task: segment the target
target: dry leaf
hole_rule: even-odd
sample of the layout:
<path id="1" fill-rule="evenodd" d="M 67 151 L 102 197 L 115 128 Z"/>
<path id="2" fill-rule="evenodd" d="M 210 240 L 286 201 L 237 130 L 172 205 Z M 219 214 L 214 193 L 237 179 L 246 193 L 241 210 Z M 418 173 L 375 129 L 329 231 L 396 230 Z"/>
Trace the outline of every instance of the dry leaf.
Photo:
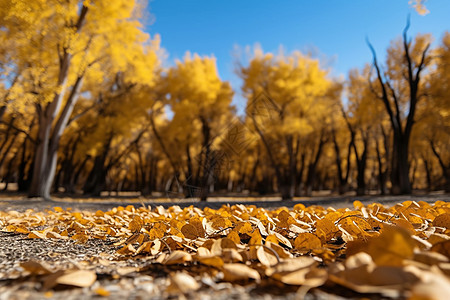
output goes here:
<path id="1" fill-rule="evenodd" d="M 313 234 L 309 233 L 300 233 L 297 237 L 294 242 L 294 247 L 297 249 L 302 250 L 306 250 L 308 251 L 317 248 L 321 248 L 322 244 L 319 238 Z"/>
<path id="2" fill-rule="evenodd" d="M 98 295 L 103 297 L 107 297 L 110 296 L 110 292 L 104 288 L 102 287 L 96 288 L 94 292 Z"/>
<path id="3" fill-rule="evenodd" d="M 276 254 L 276 252 L 270 252 L 269 250 L 262 246 L 259 246 L 256 252 L 256 253 L 258 259 L 264 266 L 269 267 L 276 265 L 279 261 L 279 259 L 273 254 Z"/>
<path id="4" fill-rule="evenodd" d="M 52 272 L 49 268 L 42 263 L 41 263 L 34 261 L 26 261 L 28 262 L 24 262 L 20 263 L 20 266 L 27 271 L 34 275 L 42 275 L 51 274 Z"/>
<path id="5" fill-rule="evenodd" d="M 69 270 L 63 271 L 61 270 L 45 277 L 43 285 L 44 288 L 47 289 L 51 288 L 59 284 L 63 285 L 67 285 L 77 287 L 90 287 L 96 281 L 97 277 L 95 272 L 84 270 Z"/>
<path id="6" fill-rule="evenodd" d="M 184 251 L 177 250 L 175 251 L 174 251 L 165 259 L 164 264 L 169 265 L 185 263 L 185 262 L 192 261 L 192 256 L 188 253 Z"/>
<path id="7" fill-rule="evenodd" d="M 178 272 L 170 276 L 170 284 L 167 290 L 170 293 L 180 293 L 184 294 L 198 290 L 201 286 L 195 278 L 188 274 L 183 272 Z"/>
<path id="8" fill-rule="evenodd" d="M 185 224 L 181 229 L 181 231 L 186 238 L 191 239 L 195 239 L 199 237 L 196 227 L 190 224 Z"/>
<path id="9" fill-rule="evenodd" d="M 450 227 L 450 213 L 445 213 L 437 216 L 433 221 L 433 226 L 446 228 L 449 229 Z"/>
<path id="10" fill-rule="evenodd" d="M 380 236 L 370 239 L 367 244 L 362 250 L 363 251 L 369 254 L 377 265 L 396 266 L 403 265 L 403 259 L 412 259 L 414 255 L 414 248 L 417 246 L 407 230 L 399 227 L 385 226 Z"/>
<path id="11" fill-rule="evenodd" d="M 224 276 L 224 280 L 227 281 L 239 281 L 243 280 L 254 279 L 258 283 L 261 279 L 260 274 L 255 270 L 243 264 L 236 263 L 234 264 L 224 264 L 222 268 L 223 270 Z"/>

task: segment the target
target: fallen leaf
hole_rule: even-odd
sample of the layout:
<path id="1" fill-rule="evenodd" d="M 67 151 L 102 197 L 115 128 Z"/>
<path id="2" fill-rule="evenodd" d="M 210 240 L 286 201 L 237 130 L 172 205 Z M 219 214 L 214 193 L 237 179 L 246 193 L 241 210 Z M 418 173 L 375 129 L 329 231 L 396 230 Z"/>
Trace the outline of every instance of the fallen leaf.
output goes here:
<path id="1" fill-rule="evenodd" d="M 198 290 L 201 286 L 195 278 L 188 274 L 183 272 L 178 272 L 170 276 L 170 284 L 167 290 L 170 293 L 176 293 L 174 294 L 180 293 L 184 294 Z"/>
<path id="2" fill-rule="evenodd" d="M 319 238 L 313 234 L 309 233 L 300 233 L 297 237 L 294 242 L 294 247 L 299 250 L 306 250 L 308 251 L 317 248 L 321 248 L 322 244 Z"/>
<path id="3" fill-rule="evenodd" d="M 255 270 L 243 264 L 236 263 L 234 264 L 224 264 L 222 268 L 224 274 L 224 278 L 222 278 L 226 281 L 238 281 L 252 279 L 259 283 L 261 279 L 260 274 Z"/>
<path id="4" fill-rule="evenodd" d="M 199 237 L 196 227 L 190 224 L 185 224 L 181 229 L 181 231 L 186 238 L 191 239 L 195 239 Z"/>
<path id="5" fill-rule="evenodd" d="M 169 254 L 169 256 L 165 259 L 164 264 L 169 265 L 185 263 L 185 262 L 192 261 L 192 256 L 188 253 L 184 251 L 176 250 Z"/>
<path id="6" fill-rule="evenodd" d="M 102 287 L 96 288 L 94 292 L 98 295 L 103 297 L 107 297 L 110 296 L 110 292 L 104 288 Z"/>
<path id="7" fill-rule="evenodd" d="M 34 275 L 42 275 L 51 274 L 52 272 L 49 268 L 42 263 L 41 263 L 34 261 L 26 261 L 28 262 L 24 262 L 20 263 L 20 266 L 27 271 Z"/>

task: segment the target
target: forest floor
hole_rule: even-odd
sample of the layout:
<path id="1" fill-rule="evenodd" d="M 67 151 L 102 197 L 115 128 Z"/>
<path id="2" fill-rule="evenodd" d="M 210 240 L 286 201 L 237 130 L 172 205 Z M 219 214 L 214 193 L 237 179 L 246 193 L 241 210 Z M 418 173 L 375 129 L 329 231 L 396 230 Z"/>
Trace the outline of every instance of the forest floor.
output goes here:
<path id="1" fill-rule="evenodd" d="M 142 257 L 123 259 L 117 258 L 116 253 L 118 247 L 114 247 L 110 240 L 90 239 L 84 244 L 77 243 L 73 240 L 49 239 L 33 239 L 24 234 L 12 232 L 0 231 L 0 300 L 13 299 L 94 299 L 104 297 L 111 299 L 159 299 L 163 298 L 184 299 L 301 299 L 342 299 L 367 297 L 375 299 L 385 298 L 377 294 L 359 294 L 336 285 L 327 285 L 311 290 L 306 293 L 297 287 L 284 285 L 279 285 L 268 282 L 261 284 L 250 281 L 243 284 L 234 284 L 227 282 L 217 282 L 207 277 L 202 278 L 194 292 L 170 292 L 171 279 L 170 275 L 175 271 L 174 266 L 154 265 L 149 258 Z M 290 201 L 281 201 L 277 198 L 214 198 L 202 203 L 194 199 L 182 200 L 135 199 L 123 197 L 97 199 L 93 198 L 55 198 L 52 202 L 39 199 L 28 199 L 12 194 L 0 195 L 0 212 L 16 211 L 20 213 L 32 208 L 34 212 L 43 212 L 60 206 L 63 210 L 71 207 L 73 211 L 107 211 L 115 207 L 132 205 L 138 208 L 144 205 L 153 209 L 158 206 L 166 208 L 176 205 L 182 208 L 192 205 L 201 209 L 205 207 L 217 209 L 224 205 L 242 204 L 271 209 L 282 207 L 291 208 L 300 203 L 309 206 L 313 205 L 336 208 L 353 207 L 353 201 L 358 200 L 365 205 L 376 202 L 388 207 L 409 200 L 422 201 L 433 203 L 439 200 L 450 203 L 450 194 L 437 194 L 403 196 L 336 196 L 301 198 Z M 96 282 L 88 287 L 76 288 L 61 284 L 51 288 L 45 288 L 45 282 L 39 280 L 41 274 L 31 274 L 24 276 L 21 264 L 28 261 L 38 262 L 38 268 L 43 270 L 88 269 L 96 273 Z"/>

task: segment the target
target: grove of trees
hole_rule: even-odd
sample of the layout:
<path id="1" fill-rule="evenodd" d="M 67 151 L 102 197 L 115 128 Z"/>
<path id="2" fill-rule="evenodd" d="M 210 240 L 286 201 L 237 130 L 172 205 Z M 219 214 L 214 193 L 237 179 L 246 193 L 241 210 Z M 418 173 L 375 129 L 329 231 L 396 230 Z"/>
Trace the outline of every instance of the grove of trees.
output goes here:
<path id="1" fill-rule="evenodd" d="M 299 53 L 267 53 L 256 47 L 248 63 L 239 63 L 236 71 L 242 80 L 241 91 L 247 101 L 244 112 L 240 112 L 231 104 L 235 90 L 218 76 L 215 58 L 187 53 L 183 60 L 168 68 L 163 67 L 158 35 L 151 37 L 142 30 L 139 2 L 126 0 L 100 1 L 17 0 L 5 2 L 0 8 L 0 177 L 4 191 L 13 186 L 31 196 L 49 198 L 51 193 L 98 195 L 103 191 L 136 191 L 145 196 L 180 197 L 199 197 L 204 200 L 213 194 L 280 194 L 283 199 L 310 195 L 315 190 L 330 190 L 339 193 L 354 191 L 360 195 L 372 192 L 383 194 L 409 194 L 414 189 L 450 191 L 450 32 L 446 33 L 435 47 L 431 47 L 432 35 L 409 36 L 407 26 L 401 36 L 391 42 L 384 61 L 380 61 L 373 49 L 367 65 L 350 71 L 345 81 L 334 78 L 318 59 Z"/>

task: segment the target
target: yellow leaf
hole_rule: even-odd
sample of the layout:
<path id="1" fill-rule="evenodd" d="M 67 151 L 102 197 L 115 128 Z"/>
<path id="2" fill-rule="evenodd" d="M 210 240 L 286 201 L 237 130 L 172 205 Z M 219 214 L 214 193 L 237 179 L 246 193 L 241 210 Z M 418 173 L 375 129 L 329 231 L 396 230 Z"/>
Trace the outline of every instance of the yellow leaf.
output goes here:
<path id="1" fill-rule="evenodd" d="M 54 212 L 61 212 L 61 213 L 65 211 L 60 207 L 54 207 L 52 208 L 56 211 Z"/>
<path id="2" fill-rule="evenodd" d="M 46 235 L 38 231 L 31 231 L 28 236 L 30 238 L 34 238 L 45 239 L 47 238 Z"/>
<path id="3" fill-rule="evenodd" d="M 260 230 L 255 230 L 253 233 L 249 242 L 249 250 L 250 248 L 249 255 L 249 259 L 257 259 L 257 253 L 256 255 L 257 247 L 255 246 L 259 246 L 262 245 L 262 237 L 259 231 Z"/>
<path id="4" fill-rule="evenodd" d="M 218 268 L 222 267 L 224 264 L 224 260 L 223 262 L 222 258 L 215 256 L 203 257 L 205 256 L 199 256 L 198 259 L 199 262 L 205 265 L 212 266 Z"/>
<path id="5" fill-rule="evenodd" d="M 228 239 L 232 240 L 234 243 L 239 244 L 240 244 L 240 237 L 238 233 L 237 232 L 233 230 L 234 231 L 232 231 L 227 235 Z"/>
<path id="6" fill-rule="evenodd" d="M 294 242 L 294 246 L 296 249 L 303 250 L 308 250 L 308 251 L 313 249 L 322 247 L 322 244 L 319 238 L 313 234 L 309 233 L 300 233 L 297 237 Z"/>
<path id="7" fill-rule="evenodd" d="M 239 228 L 238 226 L 239 233 L 244 234 L 246 234 L 251 235 L 251 234 L 253 231 L 253 229 L 250 223 L 248 222 L 244 222 Z"/>
<path id="8" fill-rule="evenodd" d="M 94 292 L 98 295 L 103 297 L 107 297 L 110 296 L 110 292 L 102 287 L 96 288 Z"/>
<path id="9" fill-rule="evenodd" d="M 370 239 L 367 244 L 362 250 L 369 254 L 377 265 L 396 266 L 402 265 L 405 259 L 412 259 L 414 255 L 414 250 L 416 243 L 407 230 L 400 227 L 389 226 L 385 225 L 380 236 Z"/>
<path id="10" fill-rule="evenodd" d="M 15 232 L 25 234 L 29 233 L 29 230 L 23 227 L 17 227 L 15 230 Z"/>
<path id="11" fill-rule="evenodd" d="M 128 228 L 130 231 L 134 233 L 135 232 L 139 232 L 141 230 L 142 226 L 143 225 L 135 220 L 131 220 L 133 221 L 130 221 Z"/>
<path id="12" fill-rule="evenodd" d="M 163 238 L 165 233 L 164 231 L 153 228 L 149 231 L 149 239 L 152 240 L 159 239 Z"/>
<path id="13" fill-rule="evenodd" d="M 361 201 L 357 200 L 356 199 L 353 203 L 354 208 L 358 210 L 361 210 L 362 206 L 363 208 L 364 206 Z"/>
<path id="14" fill-rule="evenodd" d="M 396 219 L 393 223 L 397 226 L 406 229 L 411 235 L 415 234 L 415 230 L 412 224 L 408 221 L 404 219 Z"/>
<path id="15" fill-rule="evenodd" d="M 88 241 L 89 237 L 87 235 L 80 233 L 78 234 L 76 234 L 71 237 L 71 239 L 73 239 L 77 241 L 79 243 L 86 243 Z"/>

